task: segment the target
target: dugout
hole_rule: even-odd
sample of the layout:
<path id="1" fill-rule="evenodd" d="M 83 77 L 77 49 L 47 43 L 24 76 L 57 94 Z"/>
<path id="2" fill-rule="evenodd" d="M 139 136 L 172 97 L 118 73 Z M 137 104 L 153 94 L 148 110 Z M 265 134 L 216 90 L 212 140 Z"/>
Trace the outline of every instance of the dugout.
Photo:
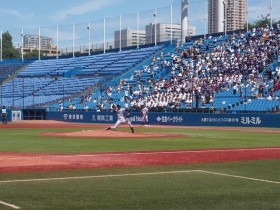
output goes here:
<path id="1" fill-rule="evenodd" d="M 46 109 L 23 109 L 22 112 L 22 119 L 25 120 L 45 120 L 46 118 Z"/>

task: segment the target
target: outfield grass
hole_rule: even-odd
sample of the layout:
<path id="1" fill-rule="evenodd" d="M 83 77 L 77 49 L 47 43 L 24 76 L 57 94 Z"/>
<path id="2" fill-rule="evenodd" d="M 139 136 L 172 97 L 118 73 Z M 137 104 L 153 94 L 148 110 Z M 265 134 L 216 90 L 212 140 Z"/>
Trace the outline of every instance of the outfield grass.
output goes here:
<path id="1" fill-rule="evenodd" d="M 28 210 L 47 209 L 75 210 L 80 209 L 194 209 L 280 209 L 280 160 L 264 160 L 260 161 L 248 161 L 204 164 L 138 167 L 78 170 L 19 173 L 0 173 L 0 205 L 0 209 L 13 209 L 1 204 L 2 201 Z M 151 139 L 113 139 L 53 137 L 39 136 L 44 132 L 68 132 L 81 130 L 81 128 L 31 129 L 9 129 L 1 128 L 0 145 L 0 152 L 56 153 L 67 154 L 122 151 L 168 150 L 179 149 L 237 148 L 268 147 L 280 146 L 279 133 L 246 132 L 209 130 L 186 128 L 137 128 L 137 132 L 166 132 L 187 134 L 187 137 Z M 119 128 L 124 131 L 128 128 Z M 163 174 L 158 172 L 170 172 Z M 20 182 L 15 180 L 26 180 Z"/>
<path id="2" fill-rule="evenodd" d="M 166 166 L 130 168 L 100 169 L 56 172 L 8 174 L 0 174 L 0 196 L 3 201 L 11 203 L 18 206 L 22 209 L 139 209 L 255 209 L 280 209 L 280 203 L 279 197 L 280 191 L 280 173 L 279 160 L 270 160 L 268 161 L 251 161 L 224 163 L 188 165 Z M 192 170 L 201 170 L 226 174 L 242 176 L 243 178 L 230 177 L 198 172 Z M 19 182 L 3 183 L 3 180 L 19 180 L 30 180 L 27 182 Z M 31 180 L 29 179 L 48 178 L 55 178 L 65 178 L 61 180 Z M 276 183 L 270 183 L 264 182 L 261 180 L 271 180 Z M 173 172 L 169 174 L 158 174 L 158 172 Z M 247 177 L 255 178 L 260 180 L 243 179 Z M 78 179 L 67 179 L 67 177 L 75 177 Z M 130 177 L 126 174 L 132 174 Z M 0 209 L 4 209 L 0 205 Z"/>

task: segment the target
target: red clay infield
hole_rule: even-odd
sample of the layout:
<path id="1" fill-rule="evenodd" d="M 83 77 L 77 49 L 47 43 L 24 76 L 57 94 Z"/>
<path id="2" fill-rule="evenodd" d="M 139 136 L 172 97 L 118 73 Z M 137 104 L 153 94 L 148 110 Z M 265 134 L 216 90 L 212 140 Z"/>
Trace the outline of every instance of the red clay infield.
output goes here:
<path id="1" fill-rule="evenodd" d="M 280 148 L 249 148 L 247 149 L 219 149 L 203 150 L 181 151 L 154 151 L 107 153 L 82 154 L 70 155 L 65 155 L 14 153 L 0 153 L 0 172 L 40 171 L 53 170 L 92 168 L 100 168 L 121 167 L 155 165 L 180 164 L 186 164 L 233 161 L 252 160 L 276 159 L 280 159 Z M 17 128 L 62 127 L 75 127 L 88 128 L 92 125 L 66 123 L 60 122 L 38 121 L 29 123 L 31 122 L 22 122 L 8 125 L 4 127 Z M 143 134 L 139 133 L 132 134 L 127 132 L 111 131 L 100 131 L 98 135 L 104 137 L 113 138 L 109 135 L 126 135 L 124 136 L 132 135 L 143 138 L 149 137 L 152 138 L 158 137 L 162 138 L 169 134 L 148 133 Z M 81 137 L 91 137 L 91 135 L 95 135 L 98 131 L 87 130 L 79 132 L 73 132 L 61 134 L 43 134 L 52 136 L 63 135 L 68 135 L 72 137 L 78 136 Z M 280 132 L 279 130 L 271 130 L 271 132 Z M 0 125 L 0 129 L 4 126 Z"/>
<path id="2" fill-rule="evenodd" d="M 46 136 L 50 136 L 57 137 L 55 136 L 72 137 L 86 137 L 93 138 L 91 137 L 106 138 L 156 138 L 175 137 L 183 137 L 187 135 L 182 134 L 162 133 L 150 133 L 152 132 L 146 133 L 137 133 L 139 132 L 133 133 L 124 131 L 110 130 L 106 131 L 102 130 L 83 130 L 81 131 L 72 132 L 64 133 L 43 133 L 40 135 Z"/>

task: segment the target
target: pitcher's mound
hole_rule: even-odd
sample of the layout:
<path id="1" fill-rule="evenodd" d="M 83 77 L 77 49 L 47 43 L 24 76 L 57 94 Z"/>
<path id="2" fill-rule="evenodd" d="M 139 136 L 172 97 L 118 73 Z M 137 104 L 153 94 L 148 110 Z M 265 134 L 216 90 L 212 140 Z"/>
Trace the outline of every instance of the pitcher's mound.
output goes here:
<path id="1" fill-rule="evenodd" d="M 142 133 L 144 132 L 138 133 L 132 133 L 127 131 L 107 130 L 109 131 L 99 130 L 85 130 L 81 131 L 63 133 L 42 133 L 43 136 L 63 137 L 88 137 L 107 138 L 154 138 L 173 137 L 184 137 L 187 136 L 183 134 L 165 133 L 152 133 L 148 132 Z"/>

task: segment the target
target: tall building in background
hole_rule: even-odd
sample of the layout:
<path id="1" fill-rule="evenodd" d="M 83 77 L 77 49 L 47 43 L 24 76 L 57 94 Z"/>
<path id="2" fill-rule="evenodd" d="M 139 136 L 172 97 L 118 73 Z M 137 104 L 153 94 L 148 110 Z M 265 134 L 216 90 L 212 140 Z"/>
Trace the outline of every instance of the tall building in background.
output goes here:
<path id="1" fill-rule="evenodd" d="M 224 22 L 226 17 L 225 14 L 225 0 L 208 0 L 208 33 L 212 33 L 223 32 L 224 30 Z"/>
<path id="2" fill-rule="evenodd" d="M 235 30 L 243 28 L 246 23 L 247 17 L 247 0 L 208 0 L 208 33 L 215 33 Z"/>
<path id="3" fill-rule="evenodd" d="M 121 46 L 122 48 L 134 46 L 137 46 L 137 40 L 138 38 L 138 43 L 139 45 L 148 44 L 154 44 L 155 42 L 155 30 L 157 34 L 157 41 L 158 43 L 167 41 L 171 41 L 171 36 L 173 40 L 181 41 L 181 24 L 175 23 L 172 24 L 168 23 L 157 23 L 156 26 L 156 31 L 155 28 L 155 24 L 153 23 L 148 24 L 145 29 L 146 30 L 123 29 L 120 33 L 120 31 L 115 31 L 114 34 L 114 48 L 119 48 L 120 44 L 120 35 L 121 33 Z M 196 30 L 195 26 L 188 26 L 186 34 L 191 36 L 196 35 Z"/>
<path id="4" fill-rule="evenodd" d="M 173 22 L 172 27 L 170 23 L 157 23 L 156 25 L 157 29 L 156 30 L 154 29 L 155 25 L 152 23 L 146 26 L 146 44 L 150 44 L 155 43 L 155 30 L 157 33 L 157 42 L 161 42 L 170 41 L 172 35 L 172 39 L 175 40 L 180 40 L 181 42 L 181 37 L 182 33 L 181 24 L 174 23 Z M 189 35 L 196 35 L 196 28 L 193 26 L 188 26 L 186 34 Z"/>
<path id="5" fill-rule="evenodd" d="M 227 0 L 226 11 L 226 21 L 227 31 L 231 31 L 244 28 L 245 25 L 247 20 L 247 0 Z"/>
<path id="6" fill-rule="evenodd" d="M 123 48 L 133 46 L 141 45 L 145 44 L 146 38 L 146 34 L 145 30 L 137 30 L 128 28 L 126 29 L 121 30 L 121 34 L 120 31 L 115 31 L 114 34 L 114 46 L 115 48 L 119 48 L 120 44 L 120 35 L 121 37 L 121 48 Z"/>
<path id="7" fill-rule="evenodd" d="M 39 39 L 40 41 L 40 49 L 42 50 L 46 50 L 51 48 L 53 42 L 53 38 L 44 36 L 32 35 L 24 35 L 23 40 L 23 48 L 30 49 L 39 49 Z"/>
<path id="8" fill-rule="evenodd" d="M 27 53 L 31 52 L 35 50 L 39 50 L 39 46 L 42 54 L 48 56 L 53 56 L 57 54 L 57 53 L 60 54 L 60 50 L 57 50 L 57 46 L 55 44 L 54 46 L 53 38 L 45 36 L 40 36 L 36 35 L 27 34 L 23 36 L 23 52 L 26 53 Z M 39 44 L 39 40 L 40 42 L 40 47 Z"/>

